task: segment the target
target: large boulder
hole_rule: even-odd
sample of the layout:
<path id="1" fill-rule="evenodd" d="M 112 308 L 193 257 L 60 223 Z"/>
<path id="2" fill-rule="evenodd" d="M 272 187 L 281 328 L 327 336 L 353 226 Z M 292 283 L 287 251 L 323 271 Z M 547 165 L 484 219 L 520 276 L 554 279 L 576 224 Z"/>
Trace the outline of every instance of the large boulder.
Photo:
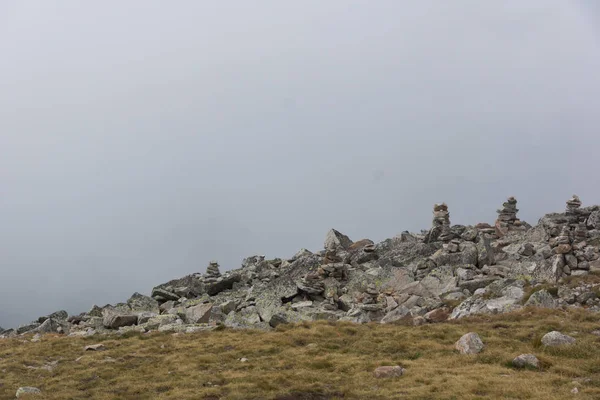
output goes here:
<path id="1" fill-rule="evenodd" d="M 152 294 L 151 294 L 153 298 L 160 301 L 165 302 L 170 300 L 175 301 L 179 300 L 180 296 L 171 291 L 168 290 L 160 287 L 156 287 L 152 289 Z"/>
<path id="2" fill-rule="evenodd" d="M 32 322 L 32 323 L 20 325 L 16 330 L 16 333 L 19 334 L 23 334 L 31 331 L 35 329 L 41 325 L 39 322 Z"/>
<path id="3" fill-rule="evenodd" d="M 556 308 L 557 304 L 556 300 L 553 297 L 547 290 L 543 289 L 533 293 L 529 298 L 525 304 L 525 306 L 531 306 L 545 308 Z"/>
<path id="4" fill-rule="evenodd" d="M 481 352 L 485 347 L 481 339 L 477 333 L 472 332 L 464 335 L 455 343 L 455 348 L 462 354 L 476 354 Z"/>
<path id="5" fill-rule="evenodd" d="M 145 311 L 159 313 L 159 303 L 153 298 L 149 296 L 143 295 L 137 292 L 136 291 L 127 301 L 127 303 L 130 307 L 132 311 Z"/>
<path id="6" fill-rule="evenodd" d="M 432 294 L 439 297 L 441 295 L 455 290 L 457 286 L 457 279 L 454 275 L 453 267 L 447 266 L 443 266 L 434 269 L 420 281 L 422 286 L 423 286 Z"/>
<path id="7" fill-rule="evenodd" d="M 565 264 L 565 259 L 563 254 L 557 254 L 546 260 L 537 264 L 533 275 L 536 279 L 547 282 L 554 283 L 558 281 L 563 275 Z"/>
<path id="8" fill-rule="evenodd" d="M 514 367 L 519 368 L 527 368 L 525 367 L 534 368 L 539 368 L 540 364 L 540 363 L 538 359 L 535 355 L 531 354 L 522 354 L 513 359 L 512 364 Z"/>
<path id="9" fill-rule="evenodd" d="M 241 275 L 234 273 L 220 277 L 216 282 L 205 285 L 205 290 L 208 295 L 213 296 L 218 294 L 226 290 L 232 289 L 235 283 L 241 281 Z"/>
<path id="10" fill-rule="evenodd" d="M 50 318 L 44 321 L 41 325 L 27 333 L 42 333 L 40 334 L 49 333 L 56 333 L 60 331 L 65 331 L 64 325 L 69 325 L 65 320 L 61 321 Z"/>
<path id="11" fill-rule="evenodd" d="M 202 323 L 208 323 L 211 315 L 211 311 L 214 305 L 210 303 L 200 304 L 190 307 L 185 310 L 185 315 L 187 323 L 195 324 Z"/>
<path id="12" fill-rule="evenodd" d="M 107 308 L 103 310 L 103 327 L 110 329 L 117 329 L 121 327 L 127 326 L 136 325 L 138 320 L 138 316 L 134 314 L 125 314 L 113 309 Z"/>
<path id="13" fill-rule="evenodd" d="M 339 250 L 348 250 L 353 243 L 349 237 L 334 229 L 331 229 L 327 234 L 325 239 L 324 246 L 326 250 L 335 252 Z"/>
<path id="14" fill-rule="evenodd" d="M 553 331 L 544 335 L 541 340 L 542 344 L 546 346 L 553 346 L 570 345 L 575 343 L 576 339 L 570 336 L 561 333 L 557 331 Z"/>
<path id="15" fill-rule="evenodd" d="M 68 313 L 64 310 L 60 310 L 46 316 L 40 317 L 39 317 L 37 321 L 38 323 L 42 323 L 46 321 L 48 319 L 60 320 L 64 321 L 68 319 Z"/>
<path id="16" fill-rule="evenodd" d="M 439 250 L 429 258 L 438 266 L 457 266 L 467 264 L 478 265 L 478 250 L 476 245 L 471 242 L 462 242 L 459 246 L 459 251 L 454 253 L 445 251 L 443 248 Z"/>
<path id="17" fill-rule="evenodd" d="M 255 300 L 257 309 L 260 316 L 263 321 L 269 321 L 278 308 L 281 307 L 284 301 L 289 301 L 298 294 L 298 287 L 296 282 L 288 276 L 286 275 L 271 282 L 259 291 Z"/>

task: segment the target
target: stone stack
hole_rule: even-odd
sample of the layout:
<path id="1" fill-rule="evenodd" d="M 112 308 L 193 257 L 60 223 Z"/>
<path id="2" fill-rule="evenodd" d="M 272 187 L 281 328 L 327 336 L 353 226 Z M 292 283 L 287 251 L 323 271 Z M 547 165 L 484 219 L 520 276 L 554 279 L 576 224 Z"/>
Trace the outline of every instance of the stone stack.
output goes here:
<path id="1" fill-rule="evenodd" d="M 331 277 L 339 281 L 347 279 L 347 268 L 346 264 L 342 263 L 331 263 L 322 265 L 318 270 L 319 275 L 324 279 Z"/>
<path id="2" fill-rule="evenodd" d="M 363 294 L 362 304 L 361 304 L 360 308 L 365 311 L 378 311 L 384 308 L 383 304 L 378 303 L 378 299 L 380 294 L 375 285 L 370 283 Z"/>
<path id="3" fill-rule="evenodd" d="M 571 244 L 570 231 L 568 227 L 564 226 L 561 231 L 560 235 L 556 237 L 554 241 L 550 244 L 554 247 L 554 252 L 557 254 L 565 254 L 570 253 L 572 249 Z"/>
<path id="4" fill-rule="evenodd" d="M 440 240 L 447 242 L 454 238 L 454 236 L 450 229 L 450 220 L 449 216 L 448 207 L 444 202 L 440 204 L 434 204 L 433 210 L 433 214 L 432 227 L 428 233 L 427 238 L 427 242 L 431 243 Z"/>
<path id="5" fill-rule="evenodd" d="M 578 209 L 581 207 L 582 203 L 580 199 L 577 195 L 573 195 L 571 199 L 567 200 L 566 205 L 566 214 L 569 215 L 577 215 L 578 213 Z"/>
<path id="6" fill-rule="evenodd" d="M 577 224 L 573 233 L 573 241 L 574 243 L 578 243 L 585 242 L 587 238 L 587 233 L 588 235 L 587 228 L 585 222 L 581 222 Z"/>
<path id="7" fill-rule="evenodd" d="M 511 231 L 520 231 L 524 230 L 522 223 L 517 217 L 518 210 L 517 207 L 517 202 L 516 198 L 511 196 L 507 200 L 503 205 L 502 209 L 497 210 L 498 216 L 495 224 L 497 236 L 501 237 L 507 234 Z"/>
<path id="8" fill-rule="evenodd" d="M 322 276 L 317 272 L 313 272 L 311 273 L 307 273 L 301 280 L 297 285 L 298 289 L 310 295 L 319 295 L 323 293 L 325 289 L 325 287 Z"/>
<path id="9" fill-rule="evenodd" d="M 208 266 L 204 277 L 204 282 L 207 283 L 213 283 L 217 281 L 221 276 L 221 274 L 219 270 L 219 265 L 217 261 L 211 261 Z"/>

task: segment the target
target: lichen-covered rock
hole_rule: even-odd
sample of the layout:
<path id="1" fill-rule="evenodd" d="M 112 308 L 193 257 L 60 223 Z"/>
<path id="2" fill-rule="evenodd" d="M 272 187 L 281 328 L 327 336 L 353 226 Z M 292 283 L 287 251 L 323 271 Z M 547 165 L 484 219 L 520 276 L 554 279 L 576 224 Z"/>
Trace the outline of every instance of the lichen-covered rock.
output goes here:
<path id="1" fill-rule="evenodd" d="M 544 335 L 541 340 L 542 344 L 546 346 L 553 346 L 570 345 L 575 343 L 576 339 L 570 336 L 561 333 L 557 331 L 553 331 Z"/>
<path id="2" fill-rule="evenodd" d="M 159 313 L 159 303 L 153 298 L 149 296 L 143 295 L 137 292 L 136 291 L 127 301 L 127 303 L 130 307 L 132 311 L 145 311 Z"/>
<path id="3" fill-rule="evenodd" d="M 544 308 L 556 308 L 556 301 L 550 293 L 546 290 L 540 290 L 533 293 L 529 298 L 525 304 L 525 306 L 532 306 Z"/>
<path id="4" fill-rule="evenodd" d="M 210 318 L 212 308 L 214 304 L 208 303 L 206 304 L 200 304 L 187 308 L 185 311 L 186 322 L 191 324 L 208 323 Z"/>
<path id="5" fill-rule="evenodd" d="M 138 316 L 134 314 L 125 314 L 113 309 L 108 309 L 108 308 L 104 310 L 103 317 L 103 327 L 110 329 L 118 329 L 118 328 L 137 324 Z"/>
<path id="6" fill-rule="evenodd" d="M 519 368 L 524 368 L 528 367 L 533 368 L 539 368 L 540 364 L 539 360 L 538 359 L 535 355 L 531 354 L 522 354 L 513 359 L 512 364 L 514 367 Z"/>
<path id="7" fill-rule="evenodd" d="M 477 333 L 472 332 L 464 335 L 455 343 L 455 348 L 462 354 L 475 354 L 479 353 L 483 350 L 485 346 L 481 339 Z"/>

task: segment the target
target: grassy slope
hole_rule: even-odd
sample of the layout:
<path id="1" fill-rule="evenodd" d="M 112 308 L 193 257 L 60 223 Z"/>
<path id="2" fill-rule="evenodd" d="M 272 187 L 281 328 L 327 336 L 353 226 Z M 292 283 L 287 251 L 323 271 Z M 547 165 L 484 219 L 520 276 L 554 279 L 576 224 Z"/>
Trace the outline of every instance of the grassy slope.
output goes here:
<path id="1" fill-rule="evenodd" d="M 46 336 L 39 344 L 20 339 L 0 340 L 0 399 L 13 399 L 18 386 L 37 386 L 45 393 L 39 399 L 298 399 L 389 399 L 479 399 L 486 398 L 527 399 L 600 399 L 600 338 L 589 333 L 600 327 L 600 315 L 577 311 L 560 311 L 527 309 L 510 315 L 491 316 L 418 327 L 371 324 L 363 325 L 320 322 L 281 327 L 271 332 L 225 330 L 185 335 L 158 333 L 120 337 L 67 338 Z M 486 345 L 484 352 L 474 356 L 459 355 L 454 350 L 454 342 L 469 331 L 478 332 Z M 576 336 L 578 342 L 570 347 L 544 349 L 540 344 L 540 337 L 552 329 Z M 510 360 L 522 353 L 535 353 L 544 365 L 543 371 L 517 370 L 510 367 Z M 397 364 L 406 367 L 404 377 L 392 379 L 375 379 L 371 373 L 378 366 Z M 83 352 L 83 346 L 103 342 L 108 349 L 103 352 Z M 30 366 L 39 367 L 57 359 L 59 365 L 52 371 L 26 368 Z M 579 395 L 570 394 L 575 381 L 579 382 Z M 248 362 L 239 362 L 242 357 L 249 358 Z"/>

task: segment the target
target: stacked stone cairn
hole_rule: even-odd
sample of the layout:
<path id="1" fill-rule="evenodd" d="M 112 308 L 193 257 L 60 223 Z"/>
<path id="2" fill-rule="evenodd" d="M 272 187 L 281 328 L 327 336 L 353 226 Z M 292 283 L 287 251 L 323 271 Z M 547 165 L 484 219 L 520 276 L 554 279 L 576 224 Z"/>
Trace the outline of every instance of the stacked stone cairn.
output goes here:
<path id="1" fill-rule="evenodd" d="M 581 207 L 582 203 L 580 199 L 577 195 L 573 195 L 571 199 L 567 200 L 566 205 L 567 203 L 566 210 L 566 214 L 569 215 L 578 215 L 579 208 Z"/>
<path id="2" fill-rule="evenodd" d="M 379 311 L 384 308 L 384 304 L 377 302 L 380 294 L 375 285 L 370 283 L 363 294 L 362 303 L 360 306 L 361 309 L 365 311 Z"/>
<path id="3" fill-rule="evenodd" d="M 435 204 L 433 208 L 433 214 L 432 227 L 428 233 L 426 241 L 430 243 L 441 240 L 441 241 L 448 242 L 454 238 L 454 234 L 450 231 L 450 220 L 449 216 L 448 207 L 444 202 L 440 204 Z"/>
<path id="4" fill-rule="evenodd" d="M 560 235 L 553 240 L 551 244 L 555 246 L 555 252 L 559 254 L 564 254 L 566 264 L 564 270 L 565 274 L 570 275 L 585 275 L 589 273 L 590 266 L 590 262 L 598 259 L 598 255 L 592 246 L 588 246 L 587 242 L 588 236 L 587 219 L 589 216 L 589 212 L 581 208 L 582 203 L 580 199 L 577 195 L 573 195 L 572 198 L 566 201 L 566 209 L 565 213 L 569 219 L 568 225 L 563 226 Z M 567 238 L 569 238 L 568 247 L 567 244 Z"/>
<path id="5" fill-rule="evenodd" d="M 521 231 L 526 230 L 522 223 L 517 217 L 518 210 L 517 207 L 517 202 L 516 198 L 511 196 L 507 200 L 503 205 L 502 209 L 497 210 L 498 216 L 495 224 L 496 232 L 499 237 L 505 236 L 507 234 L 512 231 Z"/>
<path id="6" fill-rule="evenodd" d="M 206 272 L 204 276 L 204 282 L 207 283 L 213 283 L 218 281 L 218 280 L 221 276 L 221 274 L 219 270 L 219 265 L 217 261 L 211 261 L 208 266 L 206 270 Z"/>
<path id="7" fill-rule="evenodd" d="M 320 295 L 325 291 L 325 286 L 323 281 L 323 277 L 317 271 L 306 274 L 297 285 L 300 290 L 310 295 Z"/>
<path id="8" fill-rule="evenodd" d="M 340 262 L 334 263 L 324 264 L 319 267 L 318 272 L 323 279 L 331 277 L 339 281 L 347 279 L 347 271 L 346 264 Z"/>

